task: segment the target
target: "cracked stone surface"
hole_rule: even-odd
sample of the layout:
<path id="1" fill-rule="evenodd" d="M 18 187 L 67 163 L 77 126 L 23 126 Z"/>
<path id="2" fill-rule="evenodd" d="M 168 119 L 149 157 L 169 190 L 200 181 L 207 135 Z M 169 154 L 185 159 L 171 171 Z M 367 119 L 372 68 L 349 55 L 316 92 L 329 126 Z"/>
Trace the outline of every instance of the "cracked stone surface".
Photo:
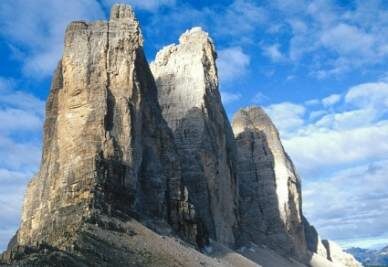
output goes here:
<path id="1" fill-rule="evenodd" d="M 304 258 L 306 250 L 301 205 L 301 187 L 300 180 L 291 161 L 285 152 L 281 143 L 277 129 L 264 111 L 258 106 L 239 110 L 234 116 L 232 123 L 238 150 L 238 172 L 240 196 L 241 241 L 267 244 L 274 249 L 285 255 L 296 256 L 300 259 Z"/>
<path id="2" fill-rule="evenodd" d="M 205 224 L 210 237 L 224 244 L 233 245 L 235 240 L 234 232 L 237 225 L 237 188 L 236 184 L 233 134 L 230 125 L 223 107 L 218 89 L 218 80 L 215 62 L 216 56 L 214 45 L 208 34 L 198 27 L 187 31 L 179 37 L 179 44 L 167 46 L 157 53 L 155 61 L 150 65 L 158 88 L 158 96 L 163 116 L 174 133 L 175 141 L 182 164 L 183 183 L 188 188 L 189 198 L 196 207 L 199 215 Z"/>
<path id="3" fill-rule="evenodd" d="M 0 255 L 0 265 L 23 266 L 235 266 L 243 267 L 266 266 L 357 267 L 361 265 L 332 241 L 321 240 L 316 230 L 303 216 L 301 206 L 301 183 L 293 165 L 282 146 L 277 129 L 263 110 L 257 107 L 242 109 L 235 115 L 232 129 L 222 105 L 218 85 L 215 47 L 207 33 L 197 27 L 182 33 L 178 44 L 165 47 L 157 55 L 150 68 L 144 56 L 142 33 L 130 5 L 113 5 L 109 21 L 92 22 L 76 21 L 67 26 L 63 55 L 54 74 L 50 94 L 47 101 L 42 161 L 39 171 L 29 183 L 25 197 L 20 228 L 9 244 L 7 251 Z"/>
<path id="4" fill-rule="evenodd" d="M 172 133 L 162 117 L 158 103 L 156 87 L 142 48 L 143 40 L 138 23 L 130 7 L 123 5 L 116 5 L 112 8 L 110 20 L 91 23 L 79 21 L 71 23 L 66 29 L 64 53 L 54 76 L 50 95 L 47 101 L 43 156 L 39 173 L 33 178 L 28 187 L 24 203 L 21 226 L 17 238 L 19 245 L 26 245 L 42 242 L 61 247 L 68 243 L 72 235 L 86 219 L 95 213 L 116 214 L 132 214 L 151 223 L 168 223 L 194 242 L 196 238 L 195 211 L 193 206 L 187 202 L 187 195 L 181 183 L 181 173 Z"/>

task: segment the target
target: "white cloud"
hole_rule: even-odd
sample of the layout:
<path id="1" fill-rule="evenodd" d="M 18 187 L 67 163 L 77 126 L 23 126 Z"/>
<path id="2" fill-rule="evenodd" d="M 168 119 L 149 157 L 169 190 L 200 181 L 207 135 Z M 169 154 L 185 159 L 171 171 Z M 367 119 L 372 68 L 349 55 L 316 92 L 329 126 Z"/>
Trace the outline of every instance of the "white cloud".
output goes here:
<path id="1" fill-rule="evenodd" d="M 322 45 L 334 50 L 341 55 L 352 55 L 352 57 L 355 53 L 359 56 L 362 55 L 366 56 L 370 56 L 375 41 L 373 36 L 369 34 L 354 26 L 349 25 L 344 23 L 340 23 L 332 28 L 326 30 L 322 32 L 321 39 Z"/>
<path id="2" fill-rule="evenodd" d="M 327 129 L 350 129 L 369 125 L 376 121 L 377 111 L 373 109 L 366 108 L 364 109 L 356 109 L 348 111 L 327 114 L 315 122 L 314 126 L 321 127 Z"/>
<path id="3" fill-rule="evenodd" d="M 44 105 L 43 101 L 30 94 L 14 89 L 17 84 L 15 81 L 0 77 L 0 185 L 0 210 L 3 211 L 0 215 L 0 250 L 4 249 L 7 243 L 15 232 L 19 222 L 21 207 L 25 189 L 27 182 L 32 176 L 39 166 L 41 155 L 41 131 L 43 124 Z"/>
<path id="4" fill-rule="evenodd" d="M 388 206 L 388 194 L 386 191 L 386 187 L 388 168 L 388 160 L 382 160 L 342 170 L 324 180 L 312 180 L 304 183 L 304 209 L 305 213 L 314 223 L 323 237 L 339 240 L 342 243 L 350 242 L 347 240 L 386 236 L 388 235 L 388 209 L 383 208 Z"/>
<path id="5" fill-rule="evenodd" d="M 32 172 L 25 172 L 11 171 L 7 169 L 0 168 L 0 210 L 2 211 L 0 214 L 0 251 L 4 250 L 6 246 L 12 237 L 15 233 L 19 224 L 20 215 L 24 193 L 27 182 L 32 176 Z"/>
<path id="6" fill-rule="evenodd" d="M 320 102 L 320 100 L 316 99 L 312 99 L 305 101 L 305 102 L 304 104 L 308 106 L 314 106 L 319 104 Z"/>
<path id="7" fill-rule="evenodd" d="M 322 99 L 322 104 L 325 106 L 331 106 L 337 103 L 341 100 L 341 95 L 337 94 L 333 94 L 327 97 Z"/>
<path id="8" fill-rule="evenodd" d="M 278 62 L 284 59 L 284 56 L 280 50 L 279 46 L 281 45 L 277 44 L 274 44 L 272 45 L 266 46 L 262 46 L 263 54 L 268 57 L 274 62 Z"/>
<path id="9" fill-rule="evenodd" d="M 289 133 L 300 127 L 304 124 L 303 116 L 305 113 L 305 109 L 303 106 L 287 102 L 277 104 L 273 104 L 264 108 L 273 121 L 280 131 L 281 135 L 285 136 Z"/>
<path id="10" fill-rule="evenodd" d="M 27 131 L 40 131 L 43 123 L 44 102 L 36 97 L 21 91 L 12 90 L 12 88 L 16 83 L 11 80 L 0 77 L 0 121 L 2 122 L 0 125 L 0 136 L 8 134 L 14 131 L 20 132 Z"/>
<path id="11" fill-rule="evenodd" d="M 346 164 L 363 161 L 386 156 L 388 152 L 388 143 L 384 140 L 388 140 L 388 121 L 384 121 L 369 126 L 353 128 L 354 129 L 337 130 L 327 129 L 323 127 L 307 127 L 301 130 L 302 133 L 284 140 L 284 145 L 287 151 L 296 164 L 297 168 L 305 174 L 318 171 L 322 168 L 329 167 L 336 167 Z"/>
<path id="12" fill-rule="evenodd" d="M 388 13 L 384 1 L 380 0 L 372 1 L 356 1 L 351 9 L 340 5 L 332 1 L 311 0 L 309 1 L 296 1 L 293 3 L 288 3 L 291 1 L 274 1 L 270 4 L 281 13 L 283 29 L 291 28 L 292 34 L 289 40 L 289 48 L 283 50 L 288 51 L 286 56 L 293 61 L 307 63 L 312 74 L 319 78 L 324 78 L 334 75 L 338 75 L 348 71 L 380 63 L 384 64 L 388 56 L 388 25 L 386 20 Z"/>
<path id="13" fill-rule="evenodd" d="M 9 108 L 11 109 L 0 109 L 0 122 L 1 120 L 0 128 L 0 132 L 7 132 L 18 131 L 22 130 L 23 131 L 40 130 L 42 125 L 42 118 L 36 115 L 27 111 L 15 109 Z"/>
<path id="14" fill-rule="evenodd" d="M 340 101 L 340 96 L 330 96 L 321 100 L 307 101 L 303 106 L 292 103 L 271 105 L 271 109 L 266 110 L 280 130 L 284 147 L 295 164 L 303 179 L 303 200 L 305 213 L 323 237 L 337 240 L 342 244 L 359 243 L 365 238 L 380 240 L 388 236 L 387 210 L 380 208 L 388 206 L 388 195 L 385 184 L 388 171 L 388 120 L 386 116 L 388 99 L 387 86 L 386 82 L 376 82 L 356 85 L 348 89 L 341 105 L 334 105 Z"/>
<path id="15" fill-rule="evenodd" d="M 223 91 L 221 91 L 221 98 L 224 105 L 226 105 L 230 103 L 234 102 L 240 99 L 241 99 L 242 95 L 239 93 L 235 93 Z"/>
<path id="16" fill-rule="evenodd" d="M 22 0 L 4 1 L 0 7 L 0 30 L 2 37 L 7 39 L 10 44 L 17 48 L 18 53 L 22 52 L 24 56 L 22 59 L 24 63 L 23 71 L 27 75 L 38 78 L 50 75 L 54 69 L 60 57 L 63 47 L 63 37 L 66 25 L 74 20 L 102 19 L 104 16 L 103 12 L 97 1 L 93 0 L 59 0 L 55 1 L 47 0 L 26 1 Z"/>
<path id="17" fill-rule="evenodd" d="M 251 36 L 250 35 L 256 31 L 258 27 L 262 26 L 266 23 L 268 19 L 268 15 L 266 9 L 263 7 L 258 5 L 255 1 L 243 0 L 234 0 L 231 5 L 227 7 L 225 12 L 220 12 L 216 10 L 213 10 L 215 30 L 218 34 L 226 35 L 241 38 L 250 41 Z"/>
<path id="18" fill-rule="evenodd" d="M 238 47 L 231 47 L 220 50 L 218 53 L 217 65 L 221 82 L 224 82 L 234 80 L 240 77 L 245 74 L 250 63 L 250 57 L 245 53 L 241 47 L 237 46 Z"/>
<path id="19" fill-rule="evenodd" d="M 304 173 L 314 172 L 324 167 L 332 167 L 375 159 L 382 159 L 388 155 L 388 143 L 384 140 L 388 140 L 388 121 L 386 117 L 388 106 L 388 84 L 383 82 L 376 82 L 357 85 L 348 89 L 343 105 L 332 107 L 341 100 L 341 95 L 331 95 L 319 101 L 314 99 L 305 103 L 306 106 L 290 103 L 273 104 L 264 108 L 280 131 L 285 147 L 295 162 L 297 167 Z M 323 105 L 317 110 L 310 107 L 316 107 L 320 101 Z"/>
<path id="20" fill-rule="evenodd" d="M 310 120 L 315 120 L 321 117 L 326 114 L 327 114 L 327 111 L 325 110 L 314 110 L 316 111 L 312 111 L 309 115 L 309 120 L 312 121 Z"/>
<path id="21" fill-rule="evenodd" d="M 369 107 L 378 109 L 383 112 L 388 108 L 388 82 L 378 82 L 376 83 L 368 83 L 355 86 L 351 88 L 345 96 L 345 100 L 347 103 L 355 105 L 359 107 Z"/>

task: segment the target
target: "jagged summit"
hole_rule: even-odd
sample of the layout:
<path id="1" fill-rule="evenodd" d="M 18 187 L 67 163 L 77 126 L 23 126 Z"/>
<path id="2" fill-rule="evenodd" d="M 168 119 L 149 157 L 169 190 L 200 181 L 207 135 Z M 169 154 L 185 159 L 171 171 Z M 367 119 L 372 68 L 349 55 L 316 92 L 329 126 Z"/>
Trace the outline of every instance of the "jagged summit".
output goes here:
<path id="1" fill-rule="evenodd" d="M 151 68 L 145 58 L 141 31 L 131 7 L 126 5 L 113 5 L 109 21 L 85 22 L 73 22 L 67 27 L 63 55 L 54 74 L 46 108 L 42 162 L 39 171 L 29 183 L 25 197 L 20 227 L 5 253 L 0 256 L 0 265 L 23 266 L 143 266 L 161 267 L 182 266 L 288 266 L 293 267 L 358 266 L 331 242 L 320 240 L 316 231 L 302 215 L 300 181 L 291 161 L 284 151 L 276 128 L 262 109 L 255 107 L 244 109 L 237 113 L 233 122 L 234 134 L 221 101 L 217 71 L 215 46 L 208 34 L 197 27 L 187 31 L 180 37 L 179 44 L 168 46 L 158 53 Z"/>
<path id="2" fill-rule="evenodd" d="M 183 182 L 188 189 L 190 199 L 197 208 L 197 212 L 204 223 L 211 238 L 227 245 L 233 245 L 235 241 L 235 231 L 238 225 L 237 218 L 238 193 L 236 184 L 233 134 L 222 104 L 218 87 L 218 79 L 215 61 L 216 57 L 214 45 L 208 34 L 199 27 L 195 27 L 181 35 L 178 45 L 171 45 L 164 48 L 157 54 L 155 61 L 151 65 L 151 69 L 154 76 L 158 91 L 158 98 L 164 118 L 173 132 L 177 149 L 181 159 Z"/>
<path id="3" fill-rule="evenodd" d="M 207 42 L 213 44 L 213 42 L 208 33 L 204 31 L 201 27 L 193 27 L 182 34 L 179 38 L 179 43 L 181 44 L 190 43 L 199 44 L 202 42 L 206 43 Z"/>
<path id="4" fill-rule="evenodd" d="M 237 175 L 239 183 L 240 201 L 239 206 L 241 236 L 240 241 L 242 245 L 252 243 L 265 244 L 282 255 L 294 257 L 304 263 L 315 264 L 316 255 L 330 262 L 316 264 L 318 266 L 329 266 L 333 264 L 337 266 L 359 266 L 356 260 L 348 254 L 339 249 L 333 242 L 322 241 L 314 227 L 309 224 L 302 211 L 302 204 L 301 181 L 291 160 L 285 151 L 281 143 L 278 131 L 269 117 L 262 108 L 253 106 L 241 109 L 234 115 L 232 124 L 237 146 Z M 331 257 L 332 254 L 339 257 Z"/>
<path id="5" fill-rule="evenodd" d="M 151 67 L 154 68 L 153 66 L 162 66 L 167 64 L 169 60 L 170 56 L 178 50 L 185 51 L 191 54 L 191 50 L 199 52 L 203 47 L 206 51 L 206 56 L 210 58 L 210 63 L 214 63 L 217 56 L 215 50 L 214 44 L 208 33 L 204 31 L 201 27 L 193 27 L 182 34 L 179 38 L 179 44 L 171 44 L 164 47 L 157 52 L 154 62 L 152 62 Z M 200 52 L 199 56 L 203 54 Z"/>
<path id="6" fill-rule="evenodd" d="M 138 24 L 129 6 L 115 5 L 112 9 L 113 19 L 108 22 L 99 21 L 94 23 L 76 22 L 71 23 L 66 32 L 64 53 L 53 79 L 51 91 L 47 102 L 44 138 L 43 157 L 39 172 L 29 184 L 25 198 L 21 224 L 17 237 L 17 245 L 29 245 L 44 243 L 63 249 L 71 245 L 78 238 L 77 233 L 87 222 L 99 220 L 100 215 L 134 217 L 152 225 L 164 223 L 193 242 L 197 242 L 197 231 L 194 208 L 187 200 L 181 181 L 180 163 L 176 162 L 177 157 L 172 134 L 163 118 L 158 104 L 156 87 L 142 48 L 142 38 Z"/>
<path id="7" fill-rule="evenodd" d="M 302 261 L 306 256 L 307 248 L 305 243 L 304 228 L 302 220 L 301 193 L 301 184 L 293 165 L 286 154 L 280 141 L 278 132 L 270 119 L 263 109 L 258 107 L 249 107 L 238 111 L 234 116 L 232 124 L 236 140 L 238 152 L 238 173 L 240 188 L 240 216 L 242 223 L 242 235 L 244 241 L 268 243 L 274 249 L 284 254 L 297 256 Z"/>
<path id="8" fill-rule="evenodd" d="M 135 17 L 135 15 L 131 6 L 124 4 L 114 4 L 111 9 L 110 16 L 110 20 L 127 19 L 134 21 L 137 21 Z"/>
<path id="9" fill-rule="evenodd" d="M 249 107 L 243 108 L 236 112 L 233 117 L 232 122 L 233 131 L 236 136 L 245 130 L 262 130 L 266 127 L 276 128 L 272 121 L 262 108 L 257 106 L 251 106 Z"/>

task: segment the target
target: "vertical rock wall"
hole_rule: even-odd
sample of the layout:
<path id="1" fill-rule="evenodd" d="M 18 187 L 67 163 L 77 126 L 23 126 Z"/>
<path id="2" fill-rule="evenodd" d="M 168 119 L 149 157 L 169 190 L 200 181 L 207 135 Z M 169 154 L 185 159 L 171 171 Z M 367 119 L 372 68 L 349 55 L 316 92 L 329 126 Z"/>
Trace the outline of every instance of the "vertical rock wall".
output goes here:
<path id="1" fill-rule="evenodd" d="M 238 154 L 238 174 L 240 195 L 241 243 L 250 243 L 265 244 L 285 255 L 295 256 L 300 259 L 304 258 L 307 251 L 302 220 L 301 199 L 301 185 L 292 163 L 283 149 L 277 130 L 269 118 L 260 107 L 240 109 L 234 116 L 232 125 L 237 144 Z"/>
<path id="2" fill-rule="evenodd" d="M 156 88 L 142 49 L 142 37 L 138 23 L 130 7 L 123 5 L 114 5 L 109 22 L 98 21 L 94 23 L 74 22 L 69 25 L 66 31 L 64 53 L 53 79 L 51 92 L 47 103 L 42 162 L 39 173 L 29 184 L 25 199 L 21 225 L 18 236 L 18 243 L 24 245 L 44 242 L 58 246 L 64 246 L 84 221 L 94 215 L 102 212 L 111 215 L 133 215 L 145 220 L 169 222 L 173 227 L 194 241 L 196 237 L 196 228 L 194 220 L 194 207 L 188 203 L 181 181 L 180 164 L 176 152 L 172 134 L 163 118 L 158 104 Z"/>
<path id="3" fill-rule="evenodd" d="M 213 43 L 206 33 L 199 28 L 194 28 L 184 33 L 180 38 L 178 45 L 170 45 L 159 51 L 154 62 L 151 67 L 158 89 L 158 96 L 163 115 L 174 134 L 182 165 L 182 171 L 183 181 L 189 192 L 189 197 L 196 207 L 198 213 L 205 225 L 210 237 L 225 244 L 234 245 L 234 232 L 237 221 L 237 190 L 234 166 L 234 153 L 233 134 L 221 102 L 218 86 L 218 80 L 215 62 L 216 56 Z"/>
<path id="4" fill-rule="evenodd" d="M 208 243 L 208 237 L 231 247 L 235 245 L 245 246 L 253 243 L 270 247 L 279 253 L 308 264 L 311 253 L 317 254 L 340 266 L 359 267 L 357 261 L 331 241 L 321 240 L 316 230 L 303 216 L 301 208 L 301 184 L 291 161 L 283 149 L 278 132 L 268 116 L 259 108 L 244 108 L 235 115 L 233 122 L 234 135 L 221 102 L 215 61 L 216 53 L 212 40 L 199 28 L 190 29 L 180 37 L 179 44 L 167 46 L 158 53 L 151 72 L 143 52 L 143 38 L 131 8 L 125 5 L 113 5 L 109 22 L 99 21 L 92 23 L 80 21 L 71 23 L 66 30 L 64 54 L 55 72 L 46 108 L 42 162 L 38 173 L 29 184 L 25 197 L 21 225 L 16 237 L 11 242 L 8 251 L 0 258 L 18 265 L 19 256 L 24 255 L 34 262 L 34 252 L 43 253 L 42 262 L 47 257 L 46 250 L 66 250 L 49 257 L 53 260 L 75 256 L 83 250 L 86 262 L 95 259 L 103 266 L 108 254 L 113 262 L 128 265 L 136 256 L 142 262 L 148 258 L 143 251 L 132 253 L 136 247 L 132 243 L 130 218 L 135 218 L 154 230 L 173 229 L 190 242 L 203 246 Z M 142 246 L 151 248 L 152 238 L 143 236 Z M 253 260 L 261 255 L 256 253 L 252 245 Z M 106 248 L 106 239 L 113 243 Z M 74 247 L 82 243 L 75 254 Z M 119 257 L 110 253 L 116 249 Z M 91 240 L 88 234 L 95 233 Z"/>

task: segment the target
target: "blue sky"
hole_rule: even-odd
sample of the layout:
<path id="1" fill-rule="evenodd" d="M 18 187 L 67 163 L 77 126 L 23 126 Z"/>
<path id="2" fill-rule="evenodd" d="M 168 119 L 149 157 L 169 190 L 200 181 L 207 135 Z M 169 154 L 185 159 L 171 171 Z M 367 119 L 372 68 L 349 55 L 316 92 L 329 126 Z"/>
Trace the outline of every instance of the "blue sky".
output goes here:
<path id="1" fill-rule="evenodd" d="M 230 118 L 238 108 L 250 105 L 262 105 L 279 128 L 284 145 L 294 162 L 302 178 L 305 214 L 318 229 L 323 238 L 330 238 L 345 246 L 355 245 L 365 247 L 377 246 L 388 242 L 388 88 L 388 2 L 383 0 L 355 1 L 311 0 L 284 0 L 260 1 L 240 0 L 218 1 L 128 0 L 135 8 L 145 39 L 145 49 L 148 60 L 152 61 L 157 51 L 164 46 L 177 41 L 181 33 L 194 26 L 200 26 L 209 32 L 216 44 L 221 91 L 224 104 Z M 0 249 L 4 249 L 8 240 L 17 228 L 25 186 L 36 171 L 40 162 L 42 126 L 44 115 L 44 103 L 48 94 L 52 74 L 62 52 L 64 30 L 69 21 L 106 19 L 113 0 L 2 0 L 0 6 Z"/>

